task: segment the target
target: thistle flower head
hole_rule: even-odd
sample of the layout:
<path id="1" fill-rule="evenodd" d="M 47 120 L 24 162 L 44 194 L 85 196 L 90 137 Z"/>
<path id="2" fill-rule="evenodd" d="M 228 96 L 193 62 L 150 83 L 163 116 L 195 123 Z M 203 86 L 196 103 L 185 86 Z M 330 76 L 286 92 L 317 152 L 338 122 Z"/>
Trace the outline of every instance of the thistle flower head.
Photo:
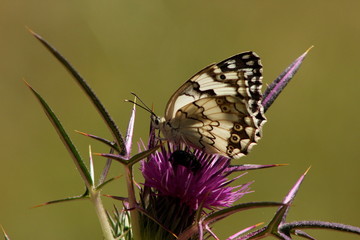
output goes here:
<path id="1" fill-rule="evenodd" d="M 145 235 L 154 236 L 159 236 L 151 239 L 172 239 L 173 234 L 177 235 L 194 223 L 195 217 L 195 213 L 199 210 L 203 213 L 203 209 L 213 210 L 230 206 L 244 195 L 249 192 L 249 183 L 233 187 L 228 185 L 240 176 L 231 179 L 229 175 L 237 170 L 230 167 L 230 159 L 217 155 L 211 155 L 199 150 L 191 149 L 183 150 L 171 143 L 166 144 L 168 145 L 160 148 L 160 150 L 150 156 L 147 161 L 141 162 L 141 170 L 145 180 L 144 185 L 148 192 L 142 191 L 142 206 L 153 219 L 158 222 L 156 223 L 144 217 L 144 231 Z"/>
<path id="2" fill-rule="evenodd" d="M 199 208 L 200 204 L 204 208 L 211 209 L 230 206 L 248 192 L 249 184 L 242 185 L 234 187 L 229 186 L 229 183 L 233 181 L 227 178 L 233 171 L 229 169 L 230 160 L 224 157 L 217 155 L 209 155 L 199 150 L 195 150 L 191 153 L 180 150 L 176 150 L 173 144 L 169 143 L 167 148 L 164 147 L 150 157 L 148 161 L 143 161 L 141 169 L 145 180 L 145 186 L 150 187 L 156 190 L 157 195 L 162 196 L 167 196 L 179 199 L 181 203 L 185 204 L 195 211 Z"/>

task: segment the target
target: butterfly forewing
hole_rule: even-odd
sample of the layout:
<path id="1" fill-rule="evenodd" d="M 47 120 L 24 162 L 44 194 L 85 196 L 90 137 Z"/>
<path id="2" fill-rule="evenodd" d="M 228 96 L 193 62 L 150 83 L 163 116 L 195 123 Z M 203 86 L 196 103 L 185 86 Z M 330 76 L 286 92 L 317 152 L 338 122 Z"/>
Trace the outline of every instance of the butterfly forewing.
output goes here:
<path id="1" fill-rule="evenodd" d="M 209 153 L 214 153 L 233 158 L 239 158 L 248 152 L 261 136 L 261 128 L 266 120 L 263 114 L 263 108 L 261 104 L 262 70 L 260 59 L 254 52 L 245 52 L 227 59 L 217 64 L 210 65 L 195 75 L 178 89 L 173 95 L 167 105 L 165 117 L 165 120 L 160 128 L 166 138 L 170 141 L 181 141 L 186 143 L 191 146 L 202 149 Z"/>

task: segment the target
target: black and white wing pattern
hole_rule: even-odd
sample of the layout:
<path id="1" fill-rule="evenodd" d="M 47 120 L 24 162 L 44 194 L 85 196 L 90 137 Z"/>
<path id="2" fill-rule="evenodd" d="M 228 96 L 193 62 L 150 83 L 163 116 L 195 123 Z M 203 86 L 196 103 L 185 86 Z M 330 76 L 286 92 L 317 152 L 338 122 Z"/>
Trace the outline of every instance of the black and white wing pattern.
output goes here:
<path id="1" fill-rule="evenodd" d="M 262 83 L 262 66 L 259 57 L 253 52 L 244 52 L 227 59 L 217 64 L 210 65 L 199 72 L 181 86 L 172 96 L 167 105 L 164 118 L 158 118 L 155 125 L 162 133 L 167 140 L 177 143 L 182 142 L 193 147 L 201 149 L 208 153 L 213 153 L 222 155 L 231 158 L 239 158 L 247 154 L 258 141 L 261 137 L 261 130 L 263 125 L 266 121 L 261 103 L 262 95 L 261 91 Z"/>

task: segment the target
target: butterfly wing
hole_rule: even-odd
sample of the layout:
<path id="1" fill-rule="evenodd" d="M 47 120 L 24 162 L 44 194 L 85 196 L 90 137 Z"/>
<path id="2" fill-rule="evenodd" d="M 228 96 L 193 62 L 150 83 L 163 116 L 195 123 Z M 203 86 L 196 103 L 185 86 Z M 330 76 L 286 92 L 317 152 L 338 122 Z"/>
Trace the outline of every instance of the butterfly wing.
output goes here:
<path id="1" fill-rule="evenodd" d="M 178 89 L 169 100 L 166 109 L 164 127 L 162 127 L 163 133 L 168 140 L 176 142 L 179 140 L 184 142 L 193 147 L 202 149 L 209 153 L 214 153 L 233 158 L 238 158 L 246 154 L 254 146 L 261 136 L 261 127 L 266 121 L 261 103 L 262 93 L 261 94 L 262 81 L 262 67 L 259 56 L 252 52 L 244 52 L 229 58 L 217 64 L 210 65 L 195 75 Z"/>
<path id="2" fill-rule="evenodd" d="M 249 115 L 247 108 L 241 99 L 233 96 L 226 96 L 222 97 L 211 97 L 200 99 L 183 107 L 177 111 L 176 116 L 170 122 L 173 128 L 177 129 L 182 141 L 191 146 L 202 149 L 208 153 L 214 153 L 233 158 L 239 158 L 244 155 L 246 155 L 261 137 L 261 126 L 265 119 L 259 120 Z"/>
<path id="3" fill-rule="evenodd" d="M 254 113 L 258 111 L 261 99 L 262 73 L 262 66 L 259 57 L 253 52 L 244 52 L 227 59 L 219 63 L 208 66 L 196 74 L 181 86 L 171 97 L 167 105 L 165 113 L 165 119 L 168 121 L 175 117 L 177 111 L 186 105 L 200 99 L 215 96 L 235 96 L 243 99 L 245 103 L 249 105 L 250 109 L 249 110 Z"/>

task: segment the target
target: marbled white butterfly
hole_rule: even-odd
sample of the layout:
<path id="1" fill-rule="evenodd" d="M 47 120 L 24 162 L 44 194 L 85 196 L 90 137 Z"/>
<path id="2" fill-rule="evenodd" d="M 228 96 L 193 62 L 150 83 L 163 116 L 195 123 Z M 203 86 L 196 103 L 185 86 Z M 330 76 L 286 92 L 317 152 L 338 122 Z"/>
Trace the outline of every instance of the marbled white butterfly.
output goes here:
<path id="1" fill-rule="evenodd" d="M 262 96 L 261 90 L 262 84 L 262 66 L 259 57 L 253 52 L 244 52 L 227 59 L 217 64 L 213 64 L 205 68 L 193 76 L 178 89 L 172 96 L 167 104 L 165 113 L 165 117 L 158 117 L 153 114 L 152 121 L 156 129 L 160 129 L 166 140 L 177 143 L 184 143 L 190 146 L 201 149 L 208 153 L 219 154 L 231 158 L 239 158 L 247 154 L 251 149 L 257 143 L 261 136 L 261 129 L 266 120 L 261 102 Z"/>

